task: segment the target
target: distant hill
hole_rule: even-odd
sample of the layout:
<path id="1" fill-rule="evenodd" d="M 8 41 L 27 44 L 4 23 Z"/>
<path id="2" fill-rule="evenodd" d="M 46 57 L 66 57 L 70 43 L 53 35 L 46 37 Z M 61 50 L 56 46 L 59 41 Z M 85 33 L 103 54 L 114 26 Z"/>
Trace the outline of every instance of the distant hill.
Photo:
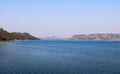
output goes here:
<path id="1" fill-rule="evenodd" d="M 52 36 L 50 37 L 46 37 L 40 38 L 43 40 L 62 40 L 64 39 L 56 36 Z"/>
<path id="2" fill-rule="evenodd" d="M 120 40 L 120 34 L 101 34 L 97 33 L 99 34 L 93 34 L 83 35 L 85 34 L 79 35 L 74 35 L 69 39 L 74 40 Z"/>
<path id="3" fill-rule="evenodd" d="M 17 40 L 36 40 L 40 38 L 38 38 L 33 36 L 28 33 L 12 32 L 13 33 L 11 33 L 7 31 L 2 28 L 0 28 L 0 41 L 4 41 Z"/>

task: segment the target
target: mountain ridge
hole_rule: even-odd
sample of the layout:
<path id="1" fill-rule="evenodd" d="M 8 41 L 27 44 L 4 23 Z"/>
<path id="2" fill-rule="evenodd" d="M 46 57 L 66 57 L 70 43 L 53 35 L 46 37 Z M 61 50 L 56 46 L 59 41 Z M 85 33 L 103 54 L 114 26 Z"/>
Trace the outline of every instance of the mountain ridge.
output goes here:
<path id="1" fill-rule="evenodd" d="M 82 34 L 74 35 L 70 38 L 68 39 L 73 40 L 120 40 L 120 34 L 106 33 L 96 33 L 92 34 L 89 34 L 85 35 L 87 34 Z"/>

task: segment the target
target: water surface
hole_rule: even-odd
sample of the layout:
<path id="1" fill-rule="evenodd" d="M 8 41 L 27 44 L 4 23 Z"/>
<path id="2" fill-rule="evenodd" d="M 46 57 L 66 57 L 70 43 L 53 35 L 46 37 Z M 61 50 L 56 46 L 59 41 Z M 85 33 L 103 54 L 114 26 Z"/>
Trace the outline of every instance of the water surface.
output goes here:
<path id="1" fill-rule="evenodd" d="M 0 47 L 0 74 L 120 74 L 120 41 L 60 41 L 40 40 L 36 40 L 34 41 L 21 41 L 11 42 L 7 44 L 1 44 Z"/>

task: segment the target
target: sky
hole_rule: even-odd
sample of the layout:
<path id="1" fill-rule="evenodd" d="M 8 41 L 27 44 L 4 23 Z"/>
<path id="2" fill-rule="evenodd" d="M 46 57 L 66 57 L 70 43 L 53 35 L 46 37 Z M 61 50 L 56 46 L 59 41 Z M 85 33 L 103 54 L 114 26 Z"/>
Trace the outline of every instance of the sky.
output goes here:
<path id="1" fill-rule="evenodd" d="M 0 26 L 10 32 L 26 32 L 30 33 L 35 36 L 39 37 L 56 36 L 63 37 L 67 37 L 71 36 L 75 34 L 82 34 L 101 33 L 120 33 L 120 0 L 0 0 Z"/>

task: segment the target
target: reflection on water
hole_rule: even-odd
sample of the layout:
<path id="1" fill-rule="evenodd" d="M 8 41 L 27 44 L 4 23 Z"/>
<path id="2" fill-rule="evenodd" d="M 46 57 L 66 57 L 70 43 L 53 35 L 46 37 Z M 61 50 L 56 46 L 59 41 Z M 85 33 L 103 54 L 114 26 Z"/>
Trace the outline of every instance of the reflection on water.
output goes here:
<path id="1" fill-rule="evenodd" d="M 118 41 L 109 42 L 107 41 L 17 41 L 19 42 L 14 42 L 0 45 L 0 74 L 120 74 L 120 51 L 120 42 Z"/>

